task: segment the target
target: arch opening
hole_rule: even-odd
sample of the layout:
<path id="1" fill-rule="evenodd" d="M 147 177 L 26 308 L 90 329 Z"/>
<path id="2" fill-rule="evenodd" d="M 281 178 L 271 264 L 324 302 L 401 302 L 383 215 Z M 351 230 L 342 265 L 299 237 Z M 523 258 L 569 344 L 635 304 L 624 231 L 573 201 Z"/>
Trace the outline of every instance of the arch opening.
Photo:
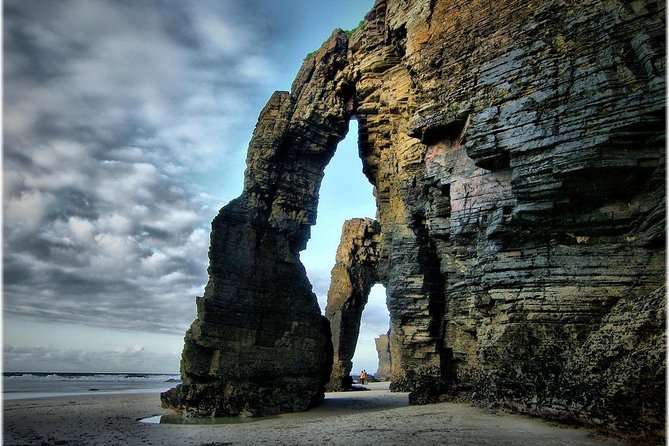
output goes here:
<path id="1" fill-rule="evenodd" d="M 373 375 L 378 381 L 388 381 L 391 375 L 392 364 L 389 341 L 390 316 L 387 304 L 386 288 L 382 284 L 378 283 L 371 288 L 367 302 L 363 310 L 358 337 L 353 358 L 353 375 L 359 374 L 364 369 L 368 376 Z"/>
<path id="2" fill-rule="evenodd" d="M 373 187 L 363 173 L 361 160 L 358 153 L 358 122 L 352 118 L 346 137 L 337 146 L 335 153 L 326 168 L 319 192 L 317 222 L 311 229 L 311 235 L 306 248 L 299 254 L 319 303 L 322 313 L 326 307 L 328 289 L 330 285 L 331 271 L 335 262 L 336 253 L 339 245 L 342 227 L 345 221 L 357 217 L 375 218 L 376 204 L 373 193 Z"/>
<path id="3" fill-rule="evenodd" d="M 350 387 L 354 353 L 358 351 L 356 363 L 371 376 L 377 372 L 379 361 L 374 339 L 388 332 L 390 316 L 386 303 L 386 290 L 379 282 L 378 263 L 380 239 L 380 227 L 374 219 L 377 208 L 372 185 L 364 172 L 359 150 L 358 121 L 352 118 L 347 135 L 337 146 L 335 153 L 325 169 L 319 192 L 317 222 L 311 229 L 311 236 L 305 250 L 299 254 L 319 303 L 330 323 L 333 347 L 333 372 L 328 390 L 339 390 Z M 371 306 L 362 314 L 369 300 Z"/>

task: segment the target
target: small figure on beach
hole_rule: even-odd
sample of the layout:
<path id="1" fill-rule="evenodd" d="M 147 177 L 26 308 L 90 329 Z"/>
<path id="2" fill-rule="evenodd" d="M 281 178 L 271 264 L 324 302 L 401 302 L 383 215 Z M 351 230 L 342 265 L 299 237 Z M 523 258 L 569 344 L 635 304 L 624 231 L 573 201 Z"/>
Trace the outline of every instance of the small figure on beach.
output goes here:
<path id="1" fill-rule="evenodd" d="M 365 385 L 367 378 L 367 374 L 366 370 L 362 370 L 360 374 L 360 383 L 363 385 Z"/>

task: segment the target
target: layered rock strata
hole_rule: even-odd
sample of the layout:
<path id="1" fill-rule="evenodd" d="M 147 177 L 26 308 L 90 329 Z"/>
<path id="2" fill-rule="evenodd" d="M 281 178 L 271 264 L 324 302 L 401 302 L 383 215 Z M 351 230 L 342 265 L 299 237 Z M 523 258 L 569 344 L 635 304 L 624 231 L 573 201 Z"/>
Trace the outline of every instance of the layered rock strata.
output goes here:
<path id="1" fill-rule="evenodd" d="M 665 111 L 664 4 L 652 1 L 521 2 L 508 0 L 475 2 L 377 0 L 363 30 L 353 35 L 349 44 L 357 71 L 356 115 L 360 123 L 360 146 L 365 172 L 375 186 L 387 271 L 395 389 L 410 390 L 413 403 L 431 402 L 464 392 L 482 402 L 537 415 L 629 430 L 663 431 L 665 363 L 657 360 L 665 352 L 663 306 L 651 297 L 665 282 Z M 646 342 L 639 352 L 632 343 L 619 342 L 615 354 L 605 355 L 610 337 L 619 337 L 641 325 Z M 626 370 L 613 385 L 597 387 L 622 367 Z M 612 316 L 622 302 L 631 313 Z M 628 398 L 633 389 L 643 389 L 643 398 Z M 652 310 L 635 314 L 632 309 L 655 305 Z"/>
<path id="2" fill-rule="evenodd" d="M 291 308 L 284 316 L 307 326 L 314 351 L 329 344 L 296 252 L 303 248 L 315 216 L 317 191 L 322 171 L 353 115 L 359 121 L 359 147 L 366 177 L 374 184 L 381 235 L 379 268 L 383 269 L 391 319 L 391 349 L 394 388 L 410 390 L 412 403 L 424 403 L 463 393 L 483 403 L 531 414 L 631 431 L 661 432 L 664 428 L 665 341 L 664 336 L 665 227 L 665 4 L 649 0 L 520 1 L 378 0 L 362 26 L 349 37 L 338 32 L 315 57 L 307 59 L 290 93 L 279 93 L 262 114 L 250 148 L 244 195 L 223 210 L 213 225 L 209 284 L 195 323 L 187 335 L 182 374 L 186 388 L 241 379 L 228 379 L 229 370 L 254 369 L 256 363 L 270 364 L 269 352 L 284 345 L 273 336 L 302 335 L 277 321 L 264 331 L 259 323 L 278 307 L 257 296 L 270 293 Z M 307 361 L 315 371 L 325 360 L 313 361 L 312 351 L 298 349 L 291 358 Z M 262 350 L 249 340 L 261 332 L 269 337 Z M 243 326 L 245 337 L 226 335 L 227 326 Z M 264 273 L 282 286 L 255 284 Z M 247 259 L 238 265 L 238 252 L 248 253 Z M 260 246 L 264 249 L 253 252 L 246 246 Z"/>
<path id="3" fill-rule="evenodd" d="M 352 384 L 351 376 L 352 362 L 358 338 L 362 314 L 372 287 L 382 279 L 378 268 L 380 255 L 379 248 L 381 240 L 380 227 L 377 221 L 370 219 L 351 219 L 344 223 L 340 242 L 336 255 L 336 262 L 331 273 L 331 279 L 325 313 L 330 325 L 334 353 L 332 370 L 327 389 L 331 391 L 338 391 L 350 388 Z"/>

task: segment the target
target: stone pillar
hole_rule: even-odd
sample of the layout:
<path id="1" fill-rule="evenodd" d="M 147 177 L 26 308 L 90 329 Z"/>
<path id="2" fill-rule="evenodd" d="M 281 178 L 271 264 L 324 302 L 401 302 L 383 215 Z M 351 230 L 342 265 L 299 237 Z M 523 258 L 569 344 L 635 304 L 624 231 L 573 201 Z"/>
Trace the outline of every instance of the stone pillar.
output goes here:
<path id="1" fill-rule="evenodd" d="M 392 361 L 390 345 L 390 339 L 389 334 L 382 334 L 375 338 L 375 342 L 379 363 L 377 371 L 375 374 L 375 378 L 380 381 L 389 381 L 392 376 Z"/>
<path id="2" fill-rule="evenodd" d="M 347 64 L 347 36 L 340 30 L 335 32 L 317 53 L 307 58 L 294 83 L 291 92 L 276 92 L 262 111 L 249 147 L 243 194 L 223 208 L 212 223 L 209 276 L 204 296 L 197 299 L 197 318 L 186 333 L 181 365 L 182 384 L 161 395 L 163 406 L 198 416 L 218 416 L 227 415 L 260 416 L 293 411 L 303 411 L 322 400 L 330 373 L 332 349 L 328 322 L 321 313 L 304 268 L 299 259 L 299 251 L 305 248 L 311 225 L 315 224 L 319 189 L 325 167 L 332 156 L 337 144 L 346 134 L 351 114 L 350 102 L 342 73 Z"/>

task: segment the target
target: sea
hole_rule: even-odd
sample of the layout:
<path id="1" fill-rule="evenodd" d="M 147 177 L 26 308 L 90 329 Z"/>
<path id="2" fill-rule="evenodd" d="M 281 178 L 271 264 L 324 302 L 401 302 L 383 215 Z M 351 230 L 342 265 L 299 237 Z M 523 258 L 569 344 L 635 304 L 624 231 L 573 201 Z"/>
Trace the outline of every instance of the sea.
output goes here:
<path id="1" fill-rule="evenodd" d="M 168 390 L 181 382 L 178 374 L 132 373 L 72 373 L 50 372 L 3 372 L 3 400 L 29 399 L 34 398 L 79 395 L 106 394 L 139 393 L 158 393 Z"/>

